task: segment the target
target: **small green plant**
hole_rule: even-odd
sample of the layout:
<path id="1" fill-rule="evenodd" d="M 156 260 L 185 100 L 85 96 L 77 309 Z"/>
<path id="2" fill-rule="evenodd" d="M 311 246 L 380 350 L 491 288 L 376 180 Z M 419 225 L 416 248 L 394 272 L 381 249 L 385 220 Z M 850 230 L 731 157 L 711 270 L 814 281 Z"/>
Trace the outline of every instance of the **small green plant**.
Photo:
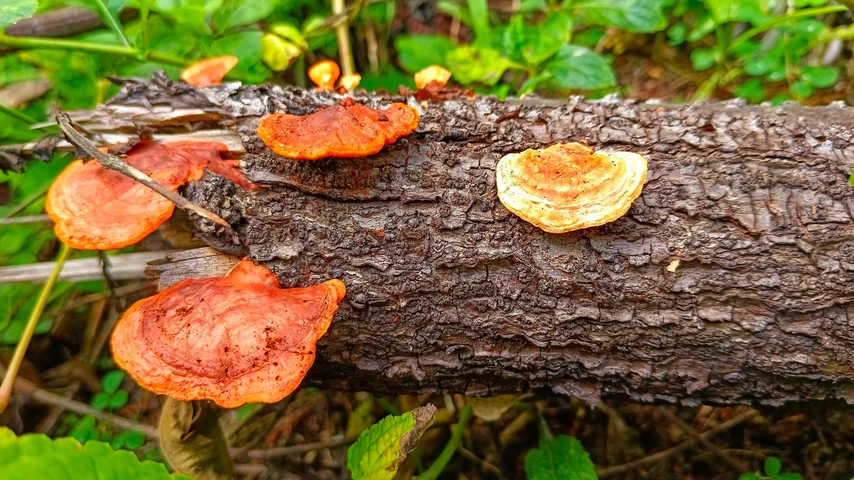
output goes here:
<path id="1" fill-rule="evenodd" d="M 540 446 L 531 450 L 526 455 L 524 461 L 526 475 L 528 480 L 597 480 L 595 467 L 588 454 L 576 438 L 565 435 L 560 435 L 553 437 L 549 434 L 545 435 L 541 431 Z"/>
<path id="2" fill-rule="evenodd" d="M 465 85 L 480 86 L 480 90 L 503 97 L 512 91 L 518 94 L 530 93 L 539 88 L 569 90 L 591 90 L 610 89 L 616 85 L 616 77 L 607 58 L 588 47 L 602 36 L 601 27 L 609 27 L 635 33 L 659 31 L 666 26 L 662 0 L 568 0 L 561 2 L 553 0 L 531 0 L 521 2 L 520 10 L 504 23 L 489 11 L 485 0 L 468 0 L 466 6 L 446 0 L 439 3 L 439 8 L 470 27 L 474 33 L 474 42 L 459 46 L 446 37 L 433 35 L 401 35 L 394 42 L 404 69 L 411 73 L 433 64 L 444 66 L 452 72 L 455 80 Z M 507 71 L 513 72 L 509 83 L 501 83 Z"/>
<path id="3" fill-rule="evenodd" d="M 739 476 L 739 480 L 802 480 L 802 476 L 797 473 L 781 473 L 782 467 L 782 463 L 780 459 L 772 456 L 765 459 L 763 468 L 764 474 L 758 472 L 752 473 L 744 473 Z"/>

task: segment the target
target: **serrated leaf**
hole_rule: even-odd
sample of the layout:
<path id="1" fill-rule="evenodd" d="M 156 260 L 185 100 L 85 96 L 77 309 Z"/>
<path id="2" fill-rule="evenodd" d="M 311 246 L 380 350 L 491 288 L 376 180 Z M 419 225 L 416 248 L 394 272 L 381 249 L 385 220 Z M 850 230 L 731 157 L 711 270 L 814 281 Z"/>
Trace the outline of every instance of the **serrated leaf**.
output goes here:
<path id="1" fill-rule="evenodd" d="M 457 47 L 448 37 L 439 35 L 401 35 L 395 38 L 395 47 L 397 51 L 400 64 L 403 69 L 411 73 L 414 73 L 431 65 L 447 66 L 445 60 L 446 55 Z"/>
<path id="2" fill-rule="evenodd" d="M 495 421 L 516 402 L 519 397 L 517 394 L 509 394 L 490 397 L 468 397 L 467 400 L 472 405 L 474 415 L 488 422 Z"/>
<path id="3" fill-rule="evenodd" d="M 201 480 L 229 480 L 234 476 L 233 468 L 226 444 L 214 409 L 207 402 L 183 402 L 167 397 L 161 412 L 159 431 L 160 444 L 165 458 L 176 470 L 193 476 Z"/>
<path id="4" fill-rule="evenodd" d="M 0 30 L 4 29 L 20 20 L 31 17 L 35 13 L 38 6 L 37 0 L 0 0 Z"/>
<path id="5" fill-rule="evenodd" d="M 575 45 L 564 45 L 555 57 L 548 63 L 546 68 L 553 76 L 553 81 L 559 86 L 566 89 L 578 89 L 591 90 L 615 86 L 616 78 L 610 66 L 602 56 L 586 48 Z"/>
<path id="6" fill-rule="evenodd" d="M 348 449 L 347 458 L 347 466 L 351 473 L 353 480 L 391 480 L 408 454 L 418 443 L 422 435 L 431 424 L 437 410 L 435 406 L 429 404 L 398 416 L 389 415 L 362 433 L 356 442 Z"/>
<path id="7" fill-rule="evenodd" d="M 664 0 L 584 0 L 572 5 L 579 10 L 577 11 L 593 22 L 604 26 L 621 28 L 630 32 L 641 33 L 655 32 L 664 29 L 667 24 L 663 10 Z"/>
<path id="8" fill-rule="evenodd" d="M 101 381 L 104 392 L 111 394 L 116 392 L 121 384 L 125 374 L 122 370 L 116 370 L 107 373 L 103 376 Z"/>
<path id="9" fill-rule="evenodd" d="M 494 49 L 471 46 L 459 47 L 448 53 L 445 59 L 446 66 L 452 73 L 455 79 L 463 84 L 480 83 L 487 85 L 493 85 L 499 81 L 505 70 L 511 66 L 512 62 L 501 56 L 500 52 Z"/>
<path id="10" fill-rule="evenodd" d="M 84 446 L 72 438 L 68 437 L 52 440 L 44 435 L 29 434 L 18 438 L 6 427 L 0 427 L 0 478 L 7 480 L 28 480 L 39 479 L 62 480 L 92 480 L 109 479 L 140 480 L 177 479 L 192 480 L 185 475 L 170 475 L 164 465 L 149 461 L 142 462 L 130 451 L 115 451 L 106 443 L 91 441 Z"/>
<path id="11" fill-rule="evenodd" d="M 539 447 L 531 450 L 526 454 L 524 462 L 527 480 L 597 480 L 595 467 L 588 454 L 576 438 L 564 435 L 559 435 L 549 440 L 541 439 Z"/>

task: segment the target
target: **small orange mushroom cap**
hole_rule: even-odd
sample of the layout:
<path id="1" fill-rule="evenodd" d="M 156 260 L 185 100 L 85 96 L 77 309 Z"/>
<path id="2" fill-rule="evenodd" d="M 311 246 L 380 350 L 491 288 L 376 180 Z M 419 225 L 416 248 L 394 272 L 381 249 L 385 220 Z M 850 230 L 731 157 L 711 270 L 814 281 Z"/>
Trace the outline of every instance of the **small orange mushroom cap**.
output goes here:
<path id="1" fill-rule="evenodd" d="M 292 159 L 314 160 L 329 157 L 357 158 L 375 154 L 385 146 L 410 133 L 418 126 L 419 114 L 413 107 L 400 103 L 395 103 L 385 110 L 377 110 L 356 103 L 350 98 L 346 98 L 342 104 L 326 108 L 306 116 L 300 116 L 278 113 L 270 115 L 261 121 L 257 132 L 263 142 L 277 154 Z"/>
<path id="2" fill-rule="evenodd" d="M 201 87 L 215 85 L 219 85 L 226 74 L 236 66 L 239 60 L 236 56 L 221 56 L 204 60 L 194 63 L 183 70 L 181 76 L 182 80 L 196 87 Z"/>
<path id="3" fill-rule="evenodd" d="M 345 75 L 340 78 L 338 91 L 341 93 L 345 93 L 348 91 L 353 89 L 358 86 L 362 79 L 361 75 L 357 73 L 352 73 L 354 74 Z"/>
<path id="4" fill-rule="evenodd" d="M 432 65 L 419 71 L 414 74 L 414 78 L 416 86 L 419 90 L 424 89 L 432 82 L 436 82 L 441 87 L 445 86 L 452 75 L 450 71 L 438 65 Z"/>
<path id="5" fill-rule="evenodd" d="M 83 162 L 76 159 L 55 180 L 47 194 L 46 211 L 55 223 L 55 232 L 62 241 L 73 248 L 85 250 L 104 250 L 120 248 L 136 243 L 155 230 L 170 217 L 174 209 L 174 204 L 149 188 L 118 172 L 107 169 L 95 161 Z M 176 142 L 164 145 L 146 141 L 138 144 L 129 151 L 125 159 L 127 163 L 150 176 L 153 180 L 174 191 L 190 181 L 198 180 L 207 168 L 246 188 L 256 188 L 237 169 L 237 161 L 221 159 L 220 153 L 228 150 L 225 144 L 210 142 Z"/>
<path id="6" fill-rule="evenodd" d="M 281 289 L 274 273 L 244 258 L 226 277 L 183 280 L 153 296 L 139 301 L 128 309 L 117 324 L 111 340 L 112 350 L 117 364 L 129 373 L 144 388 L 185 401 L 209 399 L 226 408 L 233 408 L 250 402 L 276 402 L 291 393 L 300 383 L 315 359 L 315 343 L 327 330 L 346 292 L 344 283 L 336 278 L 308 288 Z"/>
<path id="7" fill-rule="evenodd" d="M 311 66 L 308 71 L 308 76 L 317 87 L 318 90 L 333 90 L 337 79 L 340 75 L 340 69 L 337 63 L 331 60 L 324 60 L 316 63 Z"/>
<path id="8" fill-rule="evenodd" d="M 647 162 L 643 156 L 628 152 L 594 152 L 592 148 L 578 143 L 554 144 L 547 148 L 506 155 L 498 163 L 495 174 L 499 199 L 506 208 L 524 220 L 548 232 L 561 233 L 604 224 L 617 219 L 626 213 L 635 199 L 640 195 L 646 178 Z"/>

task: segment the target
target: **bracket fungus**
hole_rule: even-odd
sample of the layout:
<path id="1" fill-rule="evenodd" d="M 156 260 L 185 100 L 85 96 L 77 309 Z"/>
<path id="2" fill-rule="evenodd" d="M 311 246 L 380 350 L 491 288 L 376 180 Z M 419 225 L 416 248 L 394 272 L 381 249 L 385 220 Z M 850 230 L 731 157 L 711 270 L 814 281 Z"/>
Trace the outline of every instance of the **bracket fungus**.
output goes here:
<path id="1" fill-rule="evenodd" d="M 151 297 L 138 301 L 120 319 L 112 336 L 111 345 L 116 362 L 142 386 L 152 391 L 186 401 L 208 399 L 223 407 L 232 408 L 251 402 L 277 402 L 296 389 L 314 361 L 316 341 L 326 332 L 346 290 L 342 281 L 333 279 L 311 287 L 282 289 L 274 274 L 245 258 L 224 277 L 184 280 Z"/>
<path id="2" fill-rule="evenodd" d="M 506 208 L 524 220 L 550 233 L 561 233 L 601 225 L 612 221 L 624 215 L 641 192 L 646 178 L 647 163 L 643 155 L 627 152 L 594 152 L 592 148 L 578 143 L 554 144 L 547 148 L 506 155 L 499 161 L 495 173 L 499 198 Z"/>
<path id="3" fill-rule="evenodd" d="M 385 110 L 378 110 L 356 103 L 349 96 L 339 105 L 322 109 L 310 115 L 301 116 L 279 113 L 272 114 L 262 120 L 257 132 L 263 142 L 277 154 L 292 159 L 315 160 L 330 157 L 355 158 L 363 157 L 377 153 L 385 146 L 410 133 L 417 128 L 419 121 L 419 114 L 413 107 L 400 103 L 394 103 Z"/>
<path id="4" fill-rule="evenodd" d="M 155 230 L 170 217 L 175 205 L 153 190 L 118 172 L 106 168 L 96 161 L 74 160 L 55 180 L 47 194 L 46 211 L 55 223 L 55 232 L 62 241 L 73 248 L 85 250 L 104 250 L 120 248 L 136 243 Z M 131 166 L 150 176 L 154 181 L 175 192 L 184 184 L 199 179 L 207 168 L 248 189 L 258 187 L 248 182 L 237 168 L 237 160 L 223 160 L 219 154 L 228 150 L 225 144 L 210 142 L 176 142 L 163 145 L 144 140 L 133 147 L 124 160 Z"/>
<path id="5" fill-rule="evenodd" d="M 234 56 L 221 56 L 204 60 L 194 63 L 183 70 L 181 76 L 182 80 L 196 87 L 202 87 L 214 85 L 219 85 L 226 74 L 234 68 L 240 60 Z"/>

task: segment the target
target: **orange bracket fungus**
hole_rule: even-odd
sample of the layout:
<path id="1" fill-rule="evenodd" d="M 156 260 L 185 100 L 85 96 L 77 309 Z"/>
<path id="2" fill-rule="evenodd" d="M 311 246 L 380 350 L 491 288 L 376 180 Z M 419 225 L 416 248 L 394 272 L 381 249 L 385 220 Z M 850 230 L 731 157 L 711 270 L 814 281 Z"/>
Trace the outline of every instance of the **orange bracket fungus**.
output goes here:
<path id="1" fill-rule="evenodd" d="M 608 223 L 624 215 L 641 192 L 646 177 L 647 163 L 643 156 L 627 152 L 593 152 L 592 148 L 576 143 L 554 144 L 542 150 L 527 150 L 520 153 L 507 155 L 499 161 L 495 173 L 499 198 L 506 208 L 524 220 L 548 232 L 562 233 Z"/>
<path id="2" fill-rule="evenodd" d="M 261 121 L 257 132 L 263 142 L 277 154 L 292 159 L 314 160 L 329 157 L 357 158 L 375 154 L 385 146 L 410 133 L 418 126 L 419 114 L 413 107 L 400 103 L 394 103 L 386 110 L 377 110 L 356 103 L 350 98 L 345 98 L 342 104 L 323 109 L 306 116 L 298 116 L 280 113 L 272 114 Z"/>
<path id="3" fill-rule="evenodd" d="M 419 71 L 414 74 L 414 78 L 417 89 L 421 90 L 427 88 L 430 83 L 435 82 L 438 86 L 443 87 L 446 85 L 452 75 L 450 71 L 438 65 L 432 65 Z"/>
<path id="4" fill-rule="evenodd" d="M 72 248 L 87 250 L 103 250 L 121 248 L 135 243 L 154 231 L 171 216 L 175 205 L 148 187 L 120 173 L 106 168 L 98 162 L 75 160 L 61 173 L 52 185 L 47 195 L 46 210 L 55 223 L 55 231 L 58 237 Z M 237 161 L 221 159 L 220 154 L 228 149 L 224 144 L 211 142 L 176 142 L 163 145 L 144 140 L 132 148 L 125 159 L 128 164 L 148 175 L 156 182 L 175 193 L 181 185 L 200 179 L 207 168 L 248 189 L 258 187 L 247 181 L 237 167 Z"/>
<path id="5" fill-rule="evenodd" d="M 276 402 L 288 395 L 298 386 L 315 359 L 315 342 L 326 332 L 346 290 L 342 281 L 333 279 L 311 287 L 282 289 L 273 272 L 244 258 L 226 277 L 183 280 L 152 297 L 141 300 L 130 307 L 117 324 L 111 340 L 112 349 L 117 364 L 128 372 L 144 388 L 185 401 L 208 399 L 223 407 L 232 408 L 251 402 Z"/>
<path id="6" fill-rule="evenodd" d="M 318 90 L 333 90 L 337 79 L 340 75 L 340 69 L 337 63 L 331 60 L 323 60 L 312 65 L 308 71 L 308 76 L 317 87 Z"/>
<path id="7" fill-rule="evenodd" d="M 226 74 L 236 66 L 239 60 L 236 56 L 221 56 L 204 60 L 194 63 L 182 71 L 181 78 L 187 83 L 196 87 L 201 87 L 215 85 L 219 85 Z"/>

